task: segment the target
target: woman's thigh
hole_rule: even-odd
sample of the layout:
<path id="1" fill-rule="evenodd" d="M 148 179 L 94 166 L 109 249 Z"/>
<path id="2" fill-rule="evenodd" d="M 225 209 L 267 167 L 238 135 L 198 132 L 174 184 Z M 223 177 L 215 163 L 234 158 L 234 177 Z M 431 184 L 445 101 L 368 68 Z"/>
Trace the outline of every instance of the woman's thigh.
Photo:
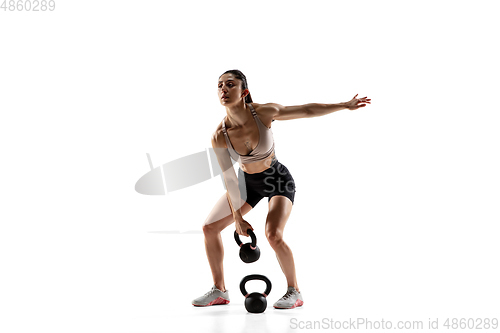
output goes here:
<path id="1" fill-rule="evenodd" d="M 226 193 L 220 197 L 208 215 L 204 223 L 204 227 L 206 226 L 210 226 L 210 229 L 219 232 L 221 231 L 234 222 L 233 216 Z M 242 217 L 249 212 L 253 207 L 246 202 L 245 201 L 241 208 Z"/>

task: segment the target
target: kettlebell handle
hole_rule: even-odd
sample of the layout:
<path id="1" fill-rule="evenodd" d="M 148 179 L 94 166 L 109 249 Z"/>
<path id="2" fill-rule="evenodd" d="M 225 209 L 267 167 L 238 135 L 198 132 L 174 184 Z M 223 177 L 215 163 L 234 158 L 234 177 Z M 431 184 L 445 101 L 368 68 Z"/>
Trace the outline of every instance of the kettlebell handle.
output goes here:
<path id="1" fill-rule="evenodd" d="M 257 242 L 256 237 L 252 229 L 248 229 L 247 232 L 248 234 L 251 238 L 251 247 L 253 251 L 256 247 Z M 239 235 L 235 230 L 234 235 L 234 237 L 237 244 L 241 247 L 242 245 L 242 243 L 240 239 Z"/>
<path id="2" fill-rule="evenodd" d="M 266 288 L 264 292 L 264 296 L 267 297 L 270 293 L 272 286 L 271 282 L 266 276 L 258 274 L 253 274 L 245 276 L 241 281 L 240 284 L 240 290 L 245 297 L 249 296 L 248 295 L 248 291 L 247 293 L 245 286 L 248 281 L 253 280 L 261 280 L 265 282 L 266 282 Z"/>

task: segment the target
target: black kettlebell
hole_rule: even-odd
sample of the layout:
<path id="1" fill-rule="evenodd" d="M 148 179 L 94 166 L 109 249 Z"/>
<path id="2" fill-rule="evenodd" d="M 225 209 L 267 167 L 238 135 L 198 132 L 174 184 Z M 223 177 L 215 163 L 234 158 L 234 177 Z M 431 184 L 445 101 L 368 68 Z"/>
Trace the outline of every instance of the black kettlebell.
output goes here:
<path id="1" fill-rule="evenodd" d="M 267 302 L 266 298 L 269 294 L 271 290 L 272 286 L 271 282 L 266 276 L 257 274 L 253 274 L 244 277 L 240 283 L 240 290 L 245 297 L 245 307 L 249 313 L 261 313 L 265 311 L 267 307 Z M 246 290 L 245 285 L 249 280 L 261 280 L 266 282 L 266 288 L 264 293 L 255 292 L 248 294 Z"/>
<path id="2" fill-rule="evenodd" d="M 257 241 L 255 235 L 251 229 L 247 230 L 248 235 L 250 235 L 252 242 L 243 244 L 242 243 L 239 237 L 239 235 L 235 230 L 234 236 L 236 243 L 240 246 L 240 250 L 239 255 L 242 261 L 246 263 L 251 263 L 257 261 L 260 257 L 260 249 L 256 246 Z"/>

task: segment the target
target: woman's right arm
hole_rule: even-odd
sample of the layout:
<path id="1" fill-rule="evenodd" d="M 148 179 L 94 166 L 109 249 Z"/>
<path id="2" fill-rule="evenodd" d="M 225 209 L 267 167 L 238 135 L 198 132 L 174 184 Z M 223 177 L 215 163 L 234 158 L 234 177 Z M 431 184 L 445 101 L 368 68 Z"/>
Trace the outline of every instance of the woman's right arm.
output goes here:
<path id="1" fill-rule="evenodd" d="M 240 225 L 243 223 L 248 223 L 242 218 L 241 208 L 244 202 L 241 198 L 240 193 L 238 179 L 233 167 L 228 149 L 224 144 L 224 139 L 222 131 L 216 131 L 212 137 L 211 142 L 212 142 L 212 146 L 217 157 L 219 165 L 223 173 L 224 180 L 226 185 L 227 192 L 226 192 L 236 225 Z M 243 233 L 238 232 L 243 235 L 247 236 L 246 229 Z"/>

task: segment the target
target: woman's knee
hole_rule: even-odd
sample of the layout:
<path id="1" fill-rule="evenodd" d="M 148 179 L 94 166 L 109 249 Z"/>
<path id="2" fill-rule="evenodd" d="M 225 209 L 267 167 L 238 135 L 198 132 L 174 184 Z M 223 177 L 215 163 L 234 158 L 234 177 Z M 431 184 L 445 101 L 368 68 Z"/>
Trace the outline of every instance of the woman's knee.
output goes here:
<path id="1" fill-rule="evenodd" d="M 273 228 L 267 228 L 266 231 L 266 237 L 268 240 L 271 247 L 279 246 L 283 241 L 283 234 L 281 230 Z"/>
<path id="2" fill-rule="evenodd" d="M 202 228 L 203 232 L 205 236 L 212 236 L 217 234 L 221 232 L 220 231 L 219 228 L 217 228 L 215 223 L 211 223 L 207 224 L 204 224 Z"/>

